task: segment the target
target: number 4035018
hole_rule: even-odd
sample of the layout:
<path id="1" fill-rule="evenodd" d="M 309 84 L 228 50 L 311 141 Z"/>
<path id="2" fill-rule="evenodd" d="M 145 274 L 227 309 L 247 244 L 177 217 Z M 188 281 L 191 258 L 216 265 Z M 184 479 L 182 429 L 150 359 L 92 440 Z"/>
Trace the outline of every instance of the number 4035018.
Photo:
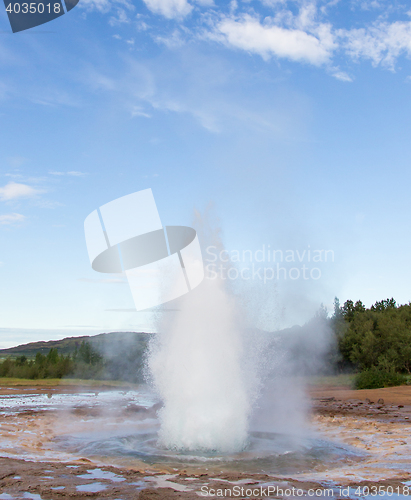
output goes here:
<path id="1" fill-rule="evenodd" d="M 17 2 L 13 4 L 11 3 L 7 5 L 6 10 L 9 13 L 13 13 L 17 14 L 21 13 L 26 14 L 30 13 L 32 14 L 53 13 L 57 14 L 60 13 L 61 7 L 61 3 L 53 3 L 55 4 L 50 3 L 46 4 L 40 3 L 23 3 L 21 4 Z"/>

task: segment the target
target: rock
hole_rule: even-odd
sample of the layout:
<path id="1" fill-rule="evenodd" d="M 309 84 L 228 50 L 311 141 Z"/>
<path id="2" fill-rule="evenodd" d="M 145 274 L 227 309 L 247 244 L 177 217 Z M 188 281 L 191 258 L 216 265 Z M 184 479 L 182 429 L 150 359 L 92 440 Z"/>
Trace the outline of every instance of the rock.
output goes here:
<path id="1" fill-rule="evenodd" d="M 379 399 L 378 399 L 377 403 L 380 404 L 384 404 L 384 400 L 385 399 L 381 398 Z"/>

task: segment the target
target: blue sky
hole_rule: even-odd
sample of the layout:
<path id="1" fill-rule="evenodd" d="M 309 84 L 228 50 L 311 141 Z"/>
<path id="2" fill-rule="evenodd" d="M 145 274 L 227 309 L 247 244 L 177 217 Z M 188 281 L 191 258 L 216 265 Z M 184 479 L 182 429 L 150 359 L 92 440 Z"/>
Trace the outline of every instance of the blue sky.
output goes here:
<path id="1" fill-rule="evenodd" d="M 192 224 L 195 210 L 205 211 L 212 204 L 212 216 L 221 227 L 224 246 L 230 251 L 272 249 L 300 251 L 320 249 L 333 251 L 334 260 L 319 263 L 320 279 L 278 279 L 264 285 L 258 278 L 243 284 L 252 304 L 256 297 L 265 310 L 257 324 L 270 329 L 307 321 L 322 301 L 331 310 L 334 297 L 372 302 L 392 296 L 400 303 L 411 301 L 410 234 L 411 7 L 404 2 L 372 1 L 234 1 L 228 2 L 173 0 L 83 0 L 67 15 L 34 29 L 12 35 L 4 8 L 0 10 L 0 145 L 0 346 L 77 334 L 116 330 L 152 330 L 151 314 L 106 311 L 133 307 L 130 291 L 123 277 L 97 274 L 90 268 L 83 233 L 84 218 L 98 206 L 135 191 L 152 188 L 163 224 Z"/>

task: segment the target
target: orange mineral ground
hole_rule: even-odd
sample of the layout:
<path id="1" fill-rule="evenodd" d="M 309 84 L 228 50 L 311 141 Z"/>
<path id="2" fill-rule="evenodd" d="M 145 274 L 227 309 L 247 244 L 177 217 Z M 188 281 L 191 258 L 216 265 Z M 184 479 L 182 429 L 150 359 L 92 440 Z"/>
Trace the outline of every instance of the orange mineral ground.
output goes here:
<path id="1" fill-rule="evenodd" d="M 121 440 L 125 432 L 137 425 L 141 429 L 155 418 L 156 406 L 135 404 L 137 391 L 113 391 L 106 387 L 92 388 L 59 387 L 47 388 L 20 386 L 0 389 L 0 499 L 56 499 L 71 498 L 148 499 L 195 499 L 217 490 L 226 498 L 263 498 L 268 491 L 270 498 L 289 498 L 286 489 L 295 488 L 295 496 L 311 498 L 310 491 L 317 491 L 316 496 L 325 496 L 318 492 L 333 488 L 333 495 L 327 494 L 327 498 L 357 498 L 356 488 L 375 486 L 382 492 L 395 493 L 395 499 L 408 497 L 408 483 L 411 479 L 411 387 L 406 386 L 374 390 L 353 391 L 346 387 L 318 386 L 309 388 L 311 408 L 307 433 L 319 440 L 354 452 L 333 463 L 327 459 L 313 460 L 306 456 L 299 471 L 297 466 L 290 473 L 275 473 L 264 470 L 247 472 L 228 462 L 191 466 L 182 461 L 177 465 L 155 460 L 144 461 L 135 456 L 114 456 L 102 449 L 99 453 L 76 452 L 64 446 L 66 436 L 86 436 L 91 433 L 97 434 L 108 428 Z M 350 486 L 348 497 L 340 488 Z"/>

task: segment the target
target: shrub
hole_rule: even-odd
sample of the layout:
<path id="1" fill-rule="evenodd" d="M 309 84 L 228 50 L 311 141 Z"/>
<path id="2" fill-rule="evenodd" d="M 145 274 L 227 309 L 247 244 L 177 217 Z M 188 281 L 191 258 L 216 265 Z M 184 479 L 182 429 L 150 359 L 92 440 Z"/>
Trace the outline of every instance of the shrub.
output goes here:
<path id="1" fill-rule="evenodd" d="M 356 375 L 355 380 L 355 389 L 371 389 L 388 387 L 401 385 L 406 384 L 407 378 L 404 374 L 397 373 L 393 370 L 382 369 L 374 366 L 370 368 L 363 371 Z"/>

